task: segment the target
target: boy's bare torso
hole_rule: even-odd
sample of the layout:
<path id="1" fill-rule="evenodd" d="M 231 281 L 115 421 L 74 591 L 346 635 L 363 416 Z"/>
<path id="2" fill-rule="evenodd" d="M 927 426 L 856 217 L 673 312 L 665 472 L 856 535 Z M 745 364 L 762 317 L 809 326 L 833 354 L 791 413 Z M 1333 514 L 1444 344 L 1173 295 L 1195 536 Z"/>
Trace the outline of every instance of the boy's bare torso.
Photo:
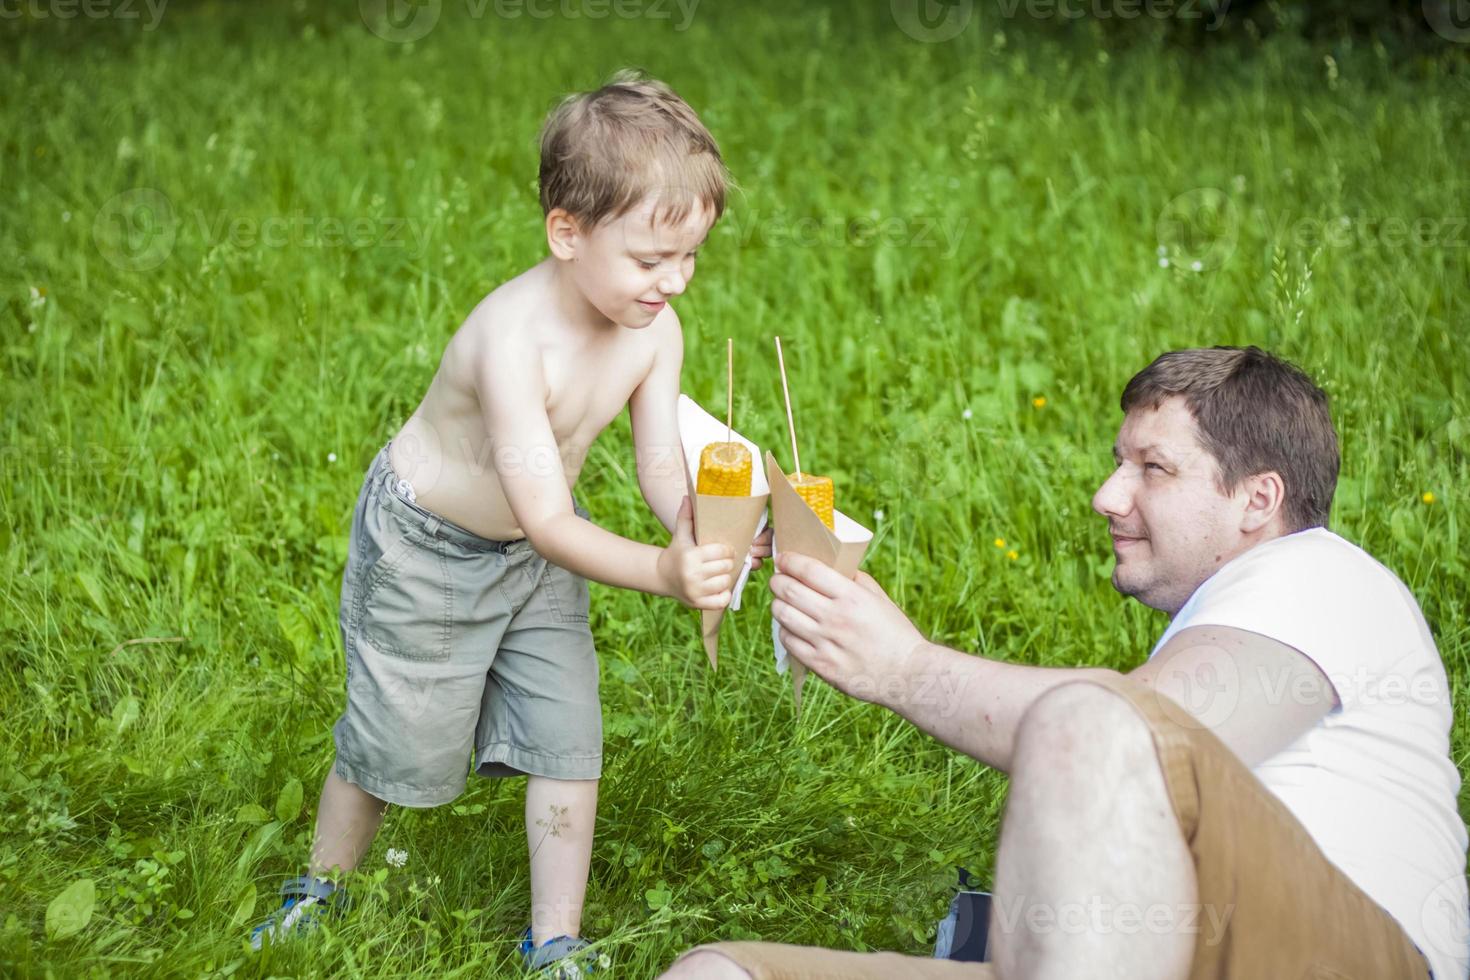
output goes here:
<path id="1" fill-rule="evenodd" d="M 391 440 L 390 461 L 396 474 L 411 483 L 419 505 L 486 538 L 508 541 L 525 537 L 507 501 L 495 468 L 496 452 L 509 454 L 515 465 L 544 465 L 549 448 L 510 445 L 488 430 L 476 385 L 477 368 L 485 358 L 527 359 L 528 371 L 538 364 L 545 381 L 545 407 L 565 474 L 569 498 L 595 437 L 618 415 L 651 368 L 661 330 L 635 330 L 613 325 L 594 332 L 575 325 L 558 311 L 550 291 L 550 266 L 544 262 L 497 288 L 475 308 L 447 345 L 438 370 L 422 402 Z"/>

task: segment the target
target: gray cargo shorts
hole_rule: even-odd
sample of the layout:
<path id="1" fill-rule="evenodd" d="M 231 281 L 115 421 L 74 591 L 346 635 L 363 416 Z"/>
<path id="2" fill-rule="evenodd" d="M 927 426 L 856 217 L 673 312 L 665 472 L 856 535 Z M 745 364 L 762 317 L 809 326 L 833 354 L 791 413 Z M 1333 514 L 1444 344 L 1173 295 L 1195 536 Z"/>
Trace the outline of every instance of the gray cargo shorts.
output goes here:
<path id="1" fill-rule="evenodd" d="M 337 775 L 381 799 L 402 806 L 427 807 L 450 802 L 464 790 L 471 767 L 482 776 L 536 775 L 569 780 L 600 778 L 602 734 L 597 661 L 588 619 L 587 580 L 541 558 L 526 540 L 499 542 L 483 538 L 415 504 L 412 488 L 392 471 L 385 445 L 370 468 L 354 510 L 339 613 L 346 657 L 347 707 L 334 727 Z"/>

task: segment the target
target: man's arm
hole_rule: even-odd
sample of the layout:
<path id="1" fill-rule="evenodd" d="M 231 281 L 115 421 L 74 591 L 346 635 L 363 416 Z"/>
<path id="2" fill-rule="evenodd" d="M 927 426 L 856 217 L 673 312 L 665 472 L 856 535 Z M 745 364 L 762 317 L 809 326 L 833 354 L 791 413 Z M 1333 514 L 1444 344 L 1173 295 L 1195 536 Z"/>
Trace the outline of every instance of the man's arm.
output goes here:
<path id="1" fill-rule="evenodd" d="M 1201 626 L 1180 630 L 1154 657 L 1128 674 L 1168 698 L 1175 719 L 1210 729 L 1250 768 L 1280 752 L 1311 728 L 1338 703 L 1337 693 L 1315 662 L 1294 648 L 1266 636 L 1231 627 Z"/>
<path id="2" fill-rule="evenodd" d="M 663 549 L 625 539 L 576 516 L 555 436 L 545 409 L 547 387 L 534 351 L 505 345 L 494 357 L 480 357 L 475 382 L 487 430 L 494 440 L 493 464 L 514 517 L 537 552 L 552 562 L 585 577 L 614 586 L 677 598 L 699 608 L 722 608 L 728 601 L 731 576 L 725 573 L 734 567 L 722 546 L 694 547 L 691 520 L 687 529 L 681 520 L 672 547 Z"/>
<path id="3" fill-rule="evenodd" d="M 790 652 L 843 693 L 887 707 L 946 744 L 994 768 L 1009 771 L 1016 733 L 1027 710 L 1042 693 L 1070 681 L 1118 674 L 1106 668 L 1046 668 L 993 661 L 927 642 L 872 578 L 861 572 L 854 582 L 807 556 L 782 555 L 772 582 L 773 612 L 782 626 L 782 639 Z M 1130 674 L 1169 698 L 1181 718 L 1212 728 L 1249 766 L 1287 746 L 1331 708 L 1332 696 L 1313 697 L 1308 686 L 1316 666 L 1292 648 L 1238 629 L 1183 630 L 1153 659 Z M 1284 704 L 1278 692 L 1302 689 L 1310 693 Z M 1197 691 L 1202 680 L 1212 684 L 1213 698 L 1201 698 Z M 1221 678 L 1246 678 L 1246 682 L 1234 681 L 1221 688 Z"/>
<path id="4" fill-rule="evenodd" d="M 680 505 L 688 491 L 677 414 L 683 354 L 682 334 L 678 318 L 671 307 L 665 307 L 665 313 L 648 329 L 657 331 L 654 360 L 649 372 L 630 397 L 629 406 L 638 478 L 641 493 L 650 508 L 669 531 L 674 529 Z"/>

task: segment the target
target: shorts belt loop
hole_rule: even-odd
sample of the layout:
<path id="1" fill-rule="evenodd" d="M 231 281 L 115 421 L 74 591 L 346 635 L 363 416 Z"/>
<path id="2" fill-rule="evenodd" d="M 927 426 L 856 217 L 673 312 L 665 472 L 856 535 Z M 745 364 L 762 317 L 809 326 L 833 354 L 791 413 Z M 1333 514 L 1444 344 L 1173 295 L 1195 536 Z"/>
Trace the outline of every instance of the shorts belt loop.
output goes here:
<path id="1" fill-rule="evenodd" d="M 432 537 L 436 537 L 440 528 L 444 523 L 442 518 L 437 515 L 429 512 L 426 516 L 423 526 L 427 534 Z"/>

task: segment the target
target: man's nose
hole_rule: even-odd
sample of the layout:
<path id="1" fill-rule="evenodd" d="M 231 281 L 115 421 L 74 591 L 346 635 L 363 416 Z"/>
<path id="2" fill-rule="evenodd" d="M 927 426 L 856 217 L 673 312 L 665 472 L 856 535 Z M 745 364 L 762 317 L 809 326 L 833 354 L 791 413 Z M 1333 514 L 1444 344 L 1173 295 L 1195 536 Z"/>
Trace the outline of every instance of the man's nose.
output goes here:
<path id="1" fill-rule="evenodd" d="M 1117 467 L 1109 477 L 1096 492 L 1091 503 L 1093 509 L 1101 515 L 1109 518 L 1126 516 L 1131 510 L 1131 497 L 1127 480 L 1123 473 L 1122 467 Z"/>

